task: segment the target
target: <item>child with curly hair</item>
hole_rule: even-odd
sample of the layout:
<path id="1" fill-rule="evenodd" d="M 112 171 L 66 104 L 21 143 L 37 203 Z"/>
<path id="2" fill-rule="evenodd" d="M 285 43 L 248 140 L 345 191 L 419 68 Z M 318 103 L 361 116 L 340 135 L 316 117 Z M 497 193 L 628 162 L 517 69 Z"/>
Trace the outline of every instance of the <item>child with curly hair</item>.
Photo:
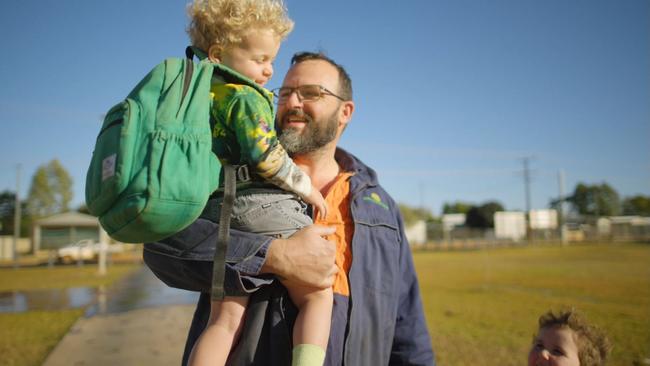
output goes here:
<path id="1" fill-rule="evenodd" d="M 542 315 L 539 319 L 539 326 L 538 333 L 534 336 L 532 347 L 528 356 L 528 366 L 603 366 L 610 351 L 609 341 L 602 331 L 591 325 L 574 310 L 567 310 L 555 314 L 550 311 Z"/>
<path id="2" fill-rule="evenodd" d="M 188 8 L 191 22 L 187 30 L 193 46 L 204 52 L 206 57 L 216 65 L 211 90 L 212 100 L 211 120 L 213 135 L 213 150 L 223 164 L 246 165 L 251 169 L 252 182 L 239 189 L 233 208 L 231 227 L 236 229 L 281 237 L 289 236 L 302 227 L 312 224 L 312 219 L 307 215 L 301 199 L 313 205 L 321 216 L 326 214 L 326 205 L 323 196 L 311 183 L 309 176 L 299 169 L 278 142 L 274 126 L 273 94 L 263 87 L 273 75 L 273 63 L 282 41 L 292 29 L 293 25 L 281 0 L 197 0 Z M 289 294 L 299 311 L 293 334 L 293 365 L 323 365 L 329 334 L 333 297 L 331 288 L 324 290 L 291 286 Z M 227 287 L 224 301 L 213 298 L 208 325 L 193 348 L 189 361 L 190 365 L 224 365 L 241 331 L 249 293 L 231 293 Z"/>

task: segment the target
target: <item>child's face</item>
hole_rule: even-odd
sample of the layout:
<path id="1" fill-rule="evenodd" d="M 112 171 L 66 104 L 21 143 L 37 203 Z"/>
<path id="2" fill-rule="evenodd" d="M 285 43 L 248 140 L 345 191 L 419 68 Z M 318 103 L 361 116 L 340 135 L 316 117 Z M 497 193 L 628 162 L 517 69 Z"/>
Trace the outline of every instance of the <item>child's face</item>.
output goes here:
<path id="1" fill-rule="evenodd" d="M 528 356 L 528 366 L 579 366 L 578 349 L 575 338 L 575 334 L 570 328 L 566 327 L 553 326 L 540 329 L 539 333 L 534 342 Z"/>
<path id="2" fill-rule="evenodd" d="M 249 78 L 262 87 L 269 81 L 273 74 L 273 68 L 272 64 L 278 52 L 280 45 L 280 39 L 270 30 L 252 30 L 247 33 L 241 44 L 234 46 L 227 50 L 223 51 L 219 60 L 223 64 L 231 68 Z"/>

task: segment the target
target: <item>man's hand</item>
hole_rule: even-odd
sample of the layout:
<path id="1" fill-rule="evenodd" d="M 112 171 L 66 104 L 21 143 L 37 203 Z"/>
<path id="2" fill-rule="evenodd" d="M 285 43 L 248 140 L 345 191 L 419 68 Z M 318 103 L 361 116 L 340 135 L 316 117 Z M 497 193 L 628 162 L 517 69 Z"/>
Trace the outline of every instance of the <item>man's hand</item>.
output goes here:
<path id="1" fill-rule="evenodd" d="M 312 225 L 300 230 L 287 239 L 276 239 L 272 241 L 268 249 L 266 260 L 261 272 L 266 273 L 272 273 L 282 278 L 284 282 L 293 283 L 304 286 L 320 288 L 326 288 L 332 286 L 335 274 L 339 271 L 335 264 L 336 244 L 323 238 L 323 236 L 335 233 L 335 228 Z"/>

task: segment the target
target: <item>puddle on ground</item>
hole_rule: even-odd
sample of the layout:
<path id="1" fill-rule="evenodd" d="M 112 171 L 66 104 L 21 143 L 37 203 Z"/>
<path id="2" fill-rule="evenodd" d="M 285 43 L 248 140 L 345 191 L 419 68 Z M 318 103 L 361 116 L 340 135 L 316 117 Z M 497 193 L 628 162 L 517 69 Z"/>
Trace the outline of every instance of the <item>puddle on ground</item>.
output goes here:
<path id="1" fill-rule="evenodd" d="M 38 290 L 24 292 L 20 291 L 8 292 L 0 292 L 0 312 L 22 312 L 34 310 L 57 310 L 72 309 L 82 307 L 92 303 L 98 292 L 103 291 L 98 288 L 78 287 L 80 288 Z"/>
<path id="2" fill-rule="evenodd" d="M 198 298 L 198 293 L 171 288 L 166 285 L 156 278 L 147 267 L 144 267 L 128 277 L 109 287 L 100 287 L 96 288 L 88 287 L 26 291 L 0 292 L 0 313 L 9 313 L 44 310 L 60 310 L 80 308 L 86 308 L 86 317 L 98 314 L 118 313 L 135 309 L 168 305 L 195 304 Z"/>

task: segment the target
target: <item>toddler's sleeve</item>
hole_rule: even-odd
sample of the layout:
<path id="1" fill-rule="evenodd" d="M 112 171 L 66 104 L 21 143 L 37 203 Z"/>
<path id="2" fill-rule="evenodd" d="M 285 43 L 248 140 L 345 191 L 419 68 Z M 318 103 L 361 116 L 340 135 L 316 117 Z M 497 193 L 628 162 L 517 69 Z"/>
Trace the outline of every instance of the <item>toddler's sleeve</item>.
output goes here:
<path id="1" fill-rule="evenodd" d="M 248 93 L 241 93 L 233 99 L 226 118 L 230 127 L 234 130 L 240 150 L 241 159 L 246 162 L 254 169 L 256 173 L 267 181 L 285 190 L 293 192 L 305 199 L 311 192 L 312 186 L 310 178 L 295 164 L 278 141 L 274 126 L 274 115 L 266 100 L 259 96 Z M 250 93 L 258 93 L 252 89 Z"/>

